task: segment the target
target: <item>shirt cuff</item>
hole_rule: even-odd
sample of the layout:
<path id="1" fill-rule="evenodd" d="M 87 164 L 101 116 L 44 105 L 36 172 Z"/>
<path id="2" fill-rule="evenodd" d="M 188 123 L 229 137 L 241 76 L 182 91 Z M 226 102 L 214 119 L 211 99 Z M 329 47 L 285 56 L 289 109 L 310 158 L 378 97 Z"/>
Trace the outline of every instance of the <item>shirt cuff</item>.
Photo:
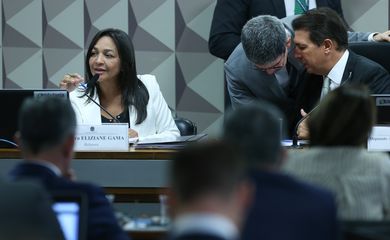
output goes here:
<path id="1" fill-rule="evenodd" d="M 378 32 L 375 32 L 371 33 L 368 37 L 368 41 L 372 42 L 376 42 L 375 41 L 373 37 L 374 35 L 380 33 Z"/>

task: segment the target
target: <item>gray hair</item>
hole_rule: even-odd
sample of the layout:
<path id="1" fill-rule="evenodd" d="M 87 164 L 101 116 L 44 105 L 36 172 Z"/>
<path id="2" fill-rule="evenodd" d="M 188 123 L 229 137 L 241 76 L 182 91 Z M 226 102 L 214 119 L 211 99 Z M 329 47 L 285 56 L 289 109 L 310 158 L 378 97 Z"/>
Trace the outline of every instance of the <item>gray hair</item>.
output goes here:
<path id="1" fill-rule="evenodd" d="M 244 26 L 242 30 L 241 37 L 242 45 L 248 59 L 253 63 L 262 65 L 271 63 L 277 59 L 281 55 L 285 52 L 286 48 L 287 33 L 283 24 L 279 19 L 273 16 L 267 15 L 260 15 L 248 21 Z"/>
<path id="2" fill-rule="evenodd" d="M 41 97 L 39 98 L 32 98 L 25 101 L 22 106 L 19 113 L 19 129 L 21 141 L 21 146 L 23 150 L 28 151 L 33 154 L 37 154 L 63 143 L 67 137 L 74 135 L 76 127 L 76 118 L 72 107 L 68 99 L 62 99 L 58 97 Z"/>

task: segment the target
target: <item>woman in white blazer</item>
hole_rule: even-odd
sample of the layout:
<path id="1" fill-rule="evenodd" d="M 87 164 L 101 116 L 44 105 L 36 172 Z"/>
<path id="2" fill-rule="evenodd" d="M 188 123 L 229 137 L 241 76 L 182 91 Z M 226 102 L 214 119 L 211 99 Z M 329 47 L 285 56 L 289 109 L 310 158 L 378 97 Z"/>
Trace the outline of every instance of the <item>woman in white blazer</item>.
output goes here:
<path id="1" fill-rule="evenodd" d="M 86 81 L 78 74 L 67 74 L 61 82 L 60 86 L 70 91 L 70 100 L 75 111 L 78 124 L 95 124 L 121 122 L 129 124 L 129 137 L 138 137 L 142 139 L 149 138 L 162 138 L 171 139 L 181 135 L 176 126 L 167 104 L 162 95 L 155 77 L 152 75 L 137 75 L 134 50 L 131 40 L 127 34 L 121 30 L 109 28 L 99 31 L 92 40 L 87 52 L 86 59 Z M 106 111 L 102 110 L 91 98 L 103 107 Z M 75 91 L 71 91 L 77 86 L 79 87 Z"/>

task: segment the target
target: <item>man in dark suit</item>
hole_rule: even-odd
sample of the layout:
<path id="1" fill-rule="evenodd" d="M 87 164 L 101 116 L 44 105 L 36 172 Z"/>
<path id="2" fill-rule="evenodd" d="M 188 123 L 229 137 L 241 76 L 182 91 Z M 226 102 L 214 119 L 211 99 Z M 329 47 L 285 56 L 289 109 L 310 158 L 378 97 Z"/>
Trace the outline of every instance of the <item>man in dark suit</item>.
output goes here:
<path id="1" fill-rule="evenodd" d="M 295 0 L 287 0 L 288 5 L 285 4 L 286 0 L 218 0 L 215 8 L 210 32 L 209 43 L 209 47 L 210 53 L 226 61 L 235 48 L 240 42 L 241 29 L 248 20 L 259 15 L 272 15 L 281 18 L 295 14 L 294 10 Z M 331 8 L 338 12 L 339 16 L 343 16 L 340 0 L 318 0 L 314 1 L 300 0 L 301 4 L 306 4 L 306 8 L 309 9 L 326 6 Z"/>
<path id="2" fill-rule="evenodd" d="M 75 115 L 71 105 L 68 100 L 57 98 L 36 98 L 25 101 L 21 108 L 19 116 L 19 130 L 17 140 L 25 161 L 20 163 L 9 173 L 12 180 L 29 179 L 34 180 L 41 184 L 49 191 L 65 191 L 67 190 L 81 192 L 86 194 L 88 198 L 87 239 L 128 239 L 127 235 L 119 226 L 112 209 L 101 188 L 90 184 L 71 181 L 67 178 L 71 175 L 70 167 L 73 151 L 76 123 Z"/>
<path id="3" fill-rule="evenodd" d="M 244 163 L 232 146 L 221 142 L 213 142 L 211 143 L 203 143 L 188 147 L 179 153 L 173 160 L 171 171 L 171 194 L 168 199 L 171 203 L 170 206 L 173 212 L 174 220 L 170 239 L 179 240 L 236 240 L 239 236 L 239 228 L 243 219 L 245 210 L 249 204 L 252 190 L 244 176 Z"/>
<path id="4" fill-rule="evenodd" d="M 317 8 L 309 11 L 293 20 L 292 24 L 295 34 L 294 39 L 295 47 L 295 58 L 301 61 L 309 75 L 305 75 L 302 83 L 302 87 L 298 103 L 302 109 L 302 115 L 305 116 L 306 112 L 310 111 L 327 92 L 347 83 L 357 83 L 367 85 L 372 93 L 381 94 L 390 94 L 390 75 L 382 66 L 362 56 L 355 54 L 348 50 L 348 41 L 347 30 L 341 18 L 332 10 L 328 8 Z M 302 138 L 308 138 L 308 133 L 305 124 L 301 124 L 298 130 L 298 135 Z"/>
<path id="5" fill-rule="evenodd" d="M 0 184 L 0 191 L 1 195 L 0 200 L 0 240 L 6 240 L 10 239 L 17 240 L 59 240 L 64 239 L 61 229 L 52 208 L 52 203 L 50 197 L 46 191 L 40 186 L 31 182 L 20 182 L 16 183 L 2 182 Z"/>
<path id="6" fill-rule="evenodd" d="M 250 240 L 266 239 L 271 240 L 313 240 L 331 240 L 338 239 L 339 231 L 337 221 L 336 207 L 333 195 L 325 190 L 302 182 L 279 171 L 286 158 L 286 152 L 281 145 L 282 130 L 281 125 L 281 114 L 279 110 L 265 101 L 242 106 L 229 113 L 225 121 L 224 132 L 224 138 L 235 145 L 249 165 L 251 178 L 256 188 L 254 200 L 248 211 L 248 217 L 243 228 L 243 239 Z"/>

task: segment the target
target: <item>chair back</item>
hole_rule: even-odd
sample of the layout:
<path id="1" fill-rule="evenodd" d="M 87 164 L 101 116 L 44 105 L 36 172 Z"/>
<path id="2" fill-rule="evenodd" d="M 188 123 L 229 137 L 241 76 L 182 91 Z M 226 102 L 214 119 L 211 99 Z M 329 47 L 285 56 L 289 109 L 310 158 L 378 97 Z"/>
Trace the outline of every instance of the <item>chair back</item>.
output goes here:
<path id="1" fill-rule="evenodd" d="M 349 49 L 353 51 L 355 53 L 361 55 L 378 63 L 379 64 L 389 72 L 390 72 L 390 63 L 389 59 L 390 53 L 390 43 L 386 42 L 373 42 L 365 41 L 363 42 L 355 42 L 349 43 Z"/>
<path id="2" fill-rule="evenodd" d="M 364 221 L 354 220 L 356 221 L 351 220 L 347 221 L 341 221 L 341 228 L 343 235 L 343 240 L 375 240 L 390 239 L 390 221 L 387 220 L 383 221 Z"/>
<path id="3" fill-rule="evenodd" d="M 180 132 L 180 135 L 183 136 L 196 135 L 197 133 L 197 127 L 195 123 L 188 119 L 183 118 L 179 117 L 174 118 L 176 125 L 178 128 Z"/>

